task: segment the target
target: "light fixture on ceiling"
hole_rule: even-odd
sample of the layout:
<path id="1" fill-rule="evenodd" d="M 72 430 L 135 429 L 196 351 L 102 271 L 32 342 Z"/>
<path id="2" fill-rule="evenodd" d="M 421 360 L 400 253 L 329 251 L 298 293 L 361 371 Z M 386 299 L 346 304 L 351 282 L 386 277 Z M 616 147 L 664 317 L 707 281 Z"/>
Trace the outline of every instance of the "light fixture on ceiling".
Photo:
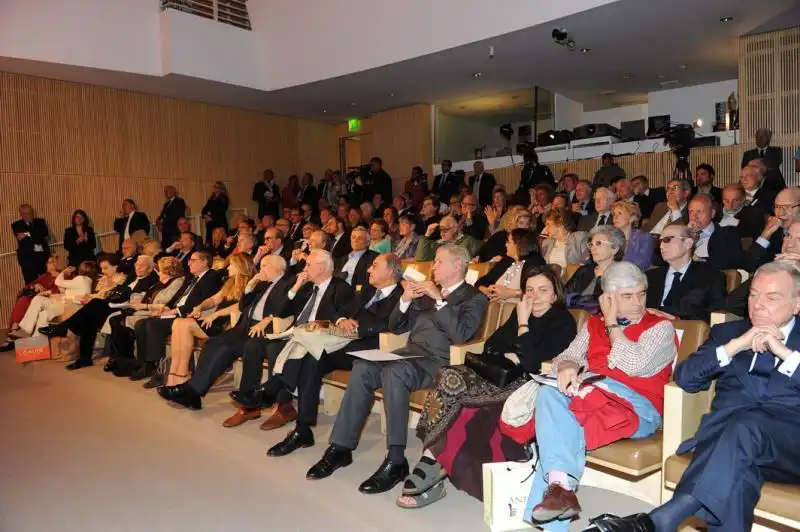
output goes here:
<path id="1" fill-rule="evenodd" d="M 722 23 L 726 23 L 730 22 L 734 20 L 734 17 L 732 16 L 725 16 L 720 18 L 720 22 Z"/>
<path id="2" fill-rule="evenodd" d="M 623 74 L 623 79 L 628 80 L 633 78 L 633 73 L 628 72 Z"/>
<path id="3" fill-rule="evenodd" d="M 580 52 L 585 54 L 591 51 L 591 48 L 585 47 L 584 47 L 580 49 Z"/>
<path id="4" fill-rule="evenodd" d="M 473 77 L 473 78 L 477 79 L 483 76 L 483 72 L 476 72 L 472 75 Z"/>
<path id="5" fill-rule="evenodd" d="M 692 126 L 695 129 L 701 128 L 703 126 L 703 122 L 704 123 L 702 118 L 698 117 L 693 121 Z"/>
<path id="6" fill-rule="evenodd" d="M 355 102 L 351 102 L 350 105 L 351 107 L 355 107 L 356 105 L 356 103 Z"/>
<path id="7" fill-rule="evenodd" d="M 324 109 L 322 110 L 323 114 L 327 113 L 327 109 Z"/>
<path id="8" fill-rule="evenodd" d="M 662 74 L 660 74 L 656 77 L 659 79 L 665 79 L 666 76 Z"/>
<path id="9" fill-rule="evenodd" d="M 390 93 L 389 96 L 393 98 L 395 95 L 394 93 Z"/>
<path id="10" fill-rule="evenodd" d="M 681 70 L 686 70 L 688 69 L 687 65 L 683 64 L 679 65 L 679 67 Z"/>

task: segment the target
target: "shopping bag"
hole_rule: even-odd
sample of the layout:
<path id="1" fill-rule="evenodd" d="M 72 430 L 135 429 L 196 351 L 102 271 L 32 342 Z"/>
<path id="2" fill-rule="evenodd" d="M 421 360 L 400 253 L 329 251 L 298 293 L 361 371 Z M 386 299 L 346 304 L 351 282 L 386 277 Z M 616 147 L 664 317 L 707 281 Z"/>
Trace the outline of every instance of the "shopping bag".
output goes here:
<path id="1" fill-rule="evenodd" d="M 38 335 L 33 337 L 15 340 L 15 354 L 17 362 L 24 363 L 40 360 L 47 360 L 51 358 L 50 346 L 48 337 Z"/>
<path id="2" fill-rule="evenodd" d="M 531 525 L 523 521 L 523 514 L 532 485 L 535 463 L 535 458 L 527 462 L 503 462 L 483 464 L 484 520 L 493 532 L 504 532 L 531 528 Z"/>

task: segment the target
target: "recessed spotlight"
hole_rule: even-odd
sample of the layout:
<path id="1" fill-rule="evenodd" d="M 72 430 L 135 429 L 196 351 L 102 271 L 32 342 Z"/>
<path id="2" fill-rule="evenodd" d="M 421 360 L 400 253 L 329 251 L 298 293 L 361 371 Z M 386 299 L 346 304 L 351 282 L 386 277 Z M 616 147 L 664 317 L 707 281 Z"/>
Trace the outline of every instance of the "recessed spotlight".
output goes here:
<path id="1" fill-rule="evenodd" d="M 350 105 L 351 107 L 355 107 L 356 103 L 355 102 L 351 102 Z"/>
<path id="2" fill-rule="evenodd" d="M 393 97 L 396 95 L 394 93 L 389 93 L 391 94 L 388 96 Z"/>
<path id="3" fill-rule="evenodd" d="M 322 110 L 323 113 L 327 113 L 327 110 L 325 109 Z"/>
<path id="4" fill-rule="evenodd" d="M 479 78 L 483 76 L 483 73 L 481 72 L 476 72 L 473 74 L 473 78 Z"/>
<path id="5" fill-rule="evenodd" d="M 587 53 L 592 50 L 590 49 L 592 48 L 585 47 L 584 48 L 580 48 L 580 52 L 583 53 Z"/>
<path id="6" fill-rule="evenodd" d="M 680 65 L 679 64 L 679 68 L 682 70 L 687 70 L 687 65 L 682 65 L 684 64 Z"/>
<path id="7" fill-rule="evenodd" d="M 656 77 L 659 79 L 665 79 L 666 76 L 662 74 L 660 74 Z"/>
<path id="8" fill-rule="evenodd" d="M 632 73 L 624 73 L 623 75 L 623 79 L 627 79 L 626 80 L 634 78 Z"/>
<path id="9" fill-rule="evenodd" d="M 735 18 L 732 16 L 726 16 L 720 18 L 720 22 L 725 23 L 731 22 Z"/>

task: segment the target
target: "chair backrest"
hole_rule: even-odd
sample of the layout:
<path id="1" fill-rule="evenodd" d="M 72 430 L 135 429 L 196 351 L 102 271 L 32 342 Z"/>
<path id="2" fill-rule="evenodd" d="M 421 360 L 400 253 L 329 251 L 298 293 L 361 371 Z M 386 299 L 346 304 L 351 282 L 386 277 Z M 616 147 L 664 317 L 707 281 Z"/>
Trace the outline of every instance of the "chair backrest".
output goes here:
<path id="1" fill-rule="evenodd" d="M 569 309 L 570 314 L 572 315 L 575 320 L 579 331 L 589 318 L 590 317 L 590 313 L 584 309 L 575 308 L 573 309 Z"/>
<path id="2" fill-rule="evenodd" d="M 548 266 L 552 269 L 556 276 L 562 278 L 563 280 L 564 271 L 562 271 L 562 267 L 558 264 L 549 264 Z"/>
<path id="3" fill-rule="evenodd" d="M 678 350 L 677 362 L 683 361 L 696 351 L 705 342 L 708 337 L 710 328 L 708 324 L 699 320 L 674 320 L 672 323 L 674 327 L 679 333 L 680 342 Z"/>
<path id="4" fill-rule="evenodd" d="M 413 266 L 416 270 L 425 275 L 427 280 L 431 280 L 431 276 L 433 261 L 427 261 L 425 262 L 414 262 Z"/>
<path id="5" fill-rule="evenodd" d="M 729 293 L 739 287 L 742 283 L 742 277 L 741 273 L 737 270 L 722 270 L 726 278 L 726 282 L 727 292 Z"/>
<path id="6" fill-rule="evenodd" d="M 496 331 L 499 325 L 498 320 L 502 303 L 490 301 L 478 331 L 474 338 L 476 340 L 486 340 Z"/>
<path id="7" fill-rule="evenodd" d="M 492 268 L 493 264 L 488 262 L 482 263 L 471 263 L 469 266 L 469 270 L 476 271 L 479 279 L 485 275 Z"/>
<path id="8" fill-rule="evenodd" d="M 564 276 L 564 281 L 565 283 L 569 281 L 569 280 L 582 265 L 580 264 L 567 264 L 566 269 Z"/>
<path id="9" fill-rule="evenodd" d="M 410 258 L 406 259 L 402 259 L 400 262 L 402 271 L 406 269 L 406 267 L 415 265 L 416 261 L 414 258 Z"/>

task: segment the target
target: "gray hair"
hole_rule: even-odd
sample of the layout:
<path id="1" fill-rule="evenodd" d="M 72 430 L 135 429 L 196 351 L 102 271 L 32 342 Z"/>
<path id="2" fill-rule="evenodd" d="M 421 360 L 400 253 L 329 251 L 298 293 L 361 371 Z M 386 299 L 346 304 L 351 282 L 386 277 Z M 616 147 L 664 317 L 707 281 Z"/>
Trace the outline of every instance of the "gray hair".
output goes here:
<path id="1" fill-rule="evenodd" d="M 332 256 L 328 251 L 320 249 L 312 250 L 311 254 L 317 254 L 320 256 L 321 262 L 325 265 L 326 271 L 333 272 L 334 268 L 334 262 Z"/>
<path id="2" fill-rule="evenodd" d="M 148 270 L 151 271 L 154 269 L 154 263 L 153 256 L 149 255 L 141 254 L 137 257 L 137 262 L 141 260 L 145 262 L 147 265 Z"/>
<path id="3" fill-rule="evenodd" d="M 595 195 L 598 192 L 604 193 L 609 201 L 609 202 L 613 204 L 616 200 L 617 199 L 616 195 L 611 189 L 607 187 L 601 186 L 602 187 L 598 187 L 595 191 Z"/>
<path id="4" fill-rule="evenodd" d="M 285 273 L 287 268 L 287 262 L 282 256 L 278 255 L 268 255 L 262 258 L 262 262 L 267 261 L 273 263 L 280 271 Z"/>
<path id="5" fill-rule="evenodd" d="M 621 261 L 613 263 L 606 269 L 601 278 L 602 287 L 603 293 L 612 293 L 622 288 L 634 288 L 641 284 L 647 289 L 648 284 L 646 276 L 638 266 L 628 261 Z"/>
<path id="6" fill-rule="evenodd" d="M 764 264 L 757 269 L 753 277 L 754 282 L 759 275 L 766 274 L 771 274 L 783 272 L 789 274 L 794 286 L 794 296 L 797 297 L 800 293 L 800 267 L 792 263 L 779 261 Z"/>
<path id="7" fill-rule="evenodd" d="M 442 250 L 447 252 L 453 260 L 460 262 L 461 266 L 461 273 L 462 277 L 466 275 L 469 265 L 471 259 L 469 251 L 465 248 L 452 243 L 448 243 L 439 247 L 437 251 Z"/>
<path id="8" fill-rule="evenodd" d="M 388 267 L 392 270 L 393 275 L 396 282 L 399 282 L 402 278 L 403 271 L 401 263 L 399 258 L 395 254 L 391 253 L 384 253 L 375 258 L 384 257 Z"/>
<path id="9" fill-rule="evenodd" d="M 626 246 L 626 239 L 624 233 L 615 227 L 608 225 L 596 226 L 589 231 L 588 238 L 589 242 L 596 235 L 603 235 L 607 237 L 611 246 L 616 248 L 620 252 L 624 253 Z"/>
<path id="10" fill-rule="evenodd" d="M 371 240 L 369 232 L 365 227 L 358 225 L 351 230 L 351 233 L 356 232 L 361 232 L 365 233 L 367 240 L 368 244 Z"/>

